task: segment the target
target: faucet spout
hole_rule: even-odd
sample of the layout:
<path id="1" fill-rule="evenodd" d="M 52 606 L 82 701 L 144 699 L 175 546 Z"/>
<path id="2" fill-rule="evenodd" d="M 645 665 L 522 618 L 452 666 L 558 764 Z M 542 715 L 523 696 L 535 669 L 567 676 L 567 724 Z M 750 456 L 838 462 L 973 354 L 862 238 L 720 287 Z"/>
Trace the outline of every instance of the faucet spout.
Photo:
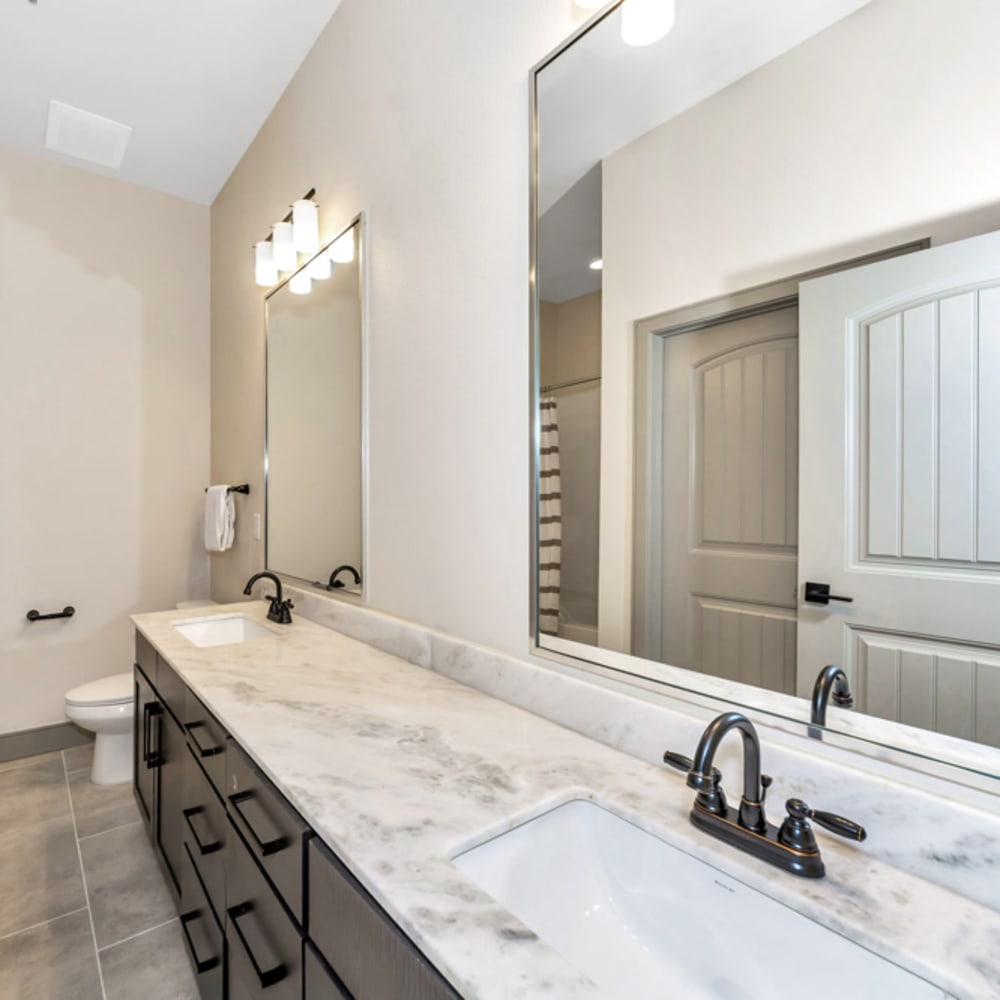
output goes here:
<path id="1" fill-rule="evenodd" d="M 826 666 L 819 672 L 813 690 L 811 702 L 811 723 L 815 726 L 825 726 L 827 709 L 831 699 L 836 706 L 847 708 L 853 707 L 853 699 L 846 674 L 839 666 L 831 664 Z"/>
<path id="2" fill-rule="evenodd" d="M 737 729 L 742 737 L 744 772 L 743 792 L 739 812 L 739 823 L 748 829 L 758 831 L 765 830 L 767 825 L 763 809 L 764 792 L 771 779 L 762 779 L 760 767 L 760 746 L 757 732 L 750 720 L 740 713 L 730 712 L 719 716 L 706 728 L 695 751 L 692 767 L 687 779 L 687 784 L 702 793 L 712 789 L 712 769 L 714 758 L 723 738 L 733 729 Z"/>

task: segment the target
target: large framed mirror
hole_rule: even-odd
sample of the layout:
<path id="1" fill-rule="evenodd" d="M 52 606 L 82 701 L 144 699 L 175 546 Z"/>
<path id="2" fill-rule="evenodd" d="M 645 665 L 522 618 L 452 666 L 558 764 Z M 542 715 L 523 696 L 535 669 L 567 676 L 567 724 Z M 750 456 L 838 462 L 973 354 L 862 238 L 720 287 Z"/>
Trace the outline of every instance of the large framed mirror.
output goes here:
<path id="1" fill-rule="evenodd" d="M 363 596 L 365 576 L 364 542 L 365 454 L 365 353 L 363 291 L 363 216 L 358 217 L 297 271 L 270 292 L 266 300 L 267 342 L 266 377 L 266 568 L 340 595 Z"/>
<path id="2" fill-rule="evenodd" d="M 1000 7 L 988 0 L 759 0 L 677 0 L 674 28 L 656 43 L 635 49 L 622 41 L 620 4 L 610 4 L 532 73 L 534 132 L 532 246 L 535 517 L 533 629 L 536 653 L 567 657 L 808 725 L 816 677 L 827 664 L 842 668 L 855 704 L 828 709 L 826 730 L 1000 777 L 1000 396 L 1000 150 L 991 95 L 1000 92 Z"/>

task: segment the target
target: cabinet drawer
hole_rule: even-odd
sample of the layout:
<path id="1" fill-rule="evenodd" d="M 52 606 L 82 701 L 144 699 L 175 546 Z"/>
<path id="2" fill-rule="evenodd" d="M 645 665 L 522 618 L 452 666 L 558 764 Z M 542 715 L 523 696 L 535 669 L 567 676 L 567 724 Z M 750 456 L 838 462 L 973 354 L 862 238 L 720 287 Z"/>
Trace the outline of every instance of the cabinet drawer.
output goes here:
<path id="1" fill-rule="evenodd" d="M 235 743 L 230 743 L 227 760 L 226 808 L 234 824 L 245 840 L 253 855 L 276 887 L 286 905 L 300 925 L 304 924 L 305 915 L 303 907 L 305 847 L 311 832 L 306 824 L 249 760 Z"/>
<path id="2" fill-rule="evenodd" d="M 183 841 L 193 862 L 193 869 L 199 877 L 214 913 L 220 921 L 224 920 L 226 896 L 225 847 L 228 825 L 224 808 L 197 760 L 192 749 L 187 746 L 183 818 Z M 188 887 L 186 883 L 181 887 L 186 907 Z"/>
<path id="3" fill-rule="evenodd" d="M 159 658 L 157 665 L 157 676 L 155 684 L 161 700 L 180 725 L 184 716 L 187 687 L 175 670 L 163 658 Z"/>
<path id="4" fill-rule="evenodd" d="M 352 1000 L 350 994 L 346 992 L 335 976 L 331 973 L 318 955 L 311 943 L 307 942 L 305 947 L 304 962 L 304 971 L 305 985 L 304 996 L 305 1000 Z"/>
<path id="5" fill-rule="evenodd" d="M 226 752 L 228 735 L 223 727 L 188 688 L 186 695 L 182 721 L 191 747 L 219 795 L 224 796 L 226 787 Z"/>
<path id="6" fill-rule="evenodd" d="M 230 996 L 242 1000 L 302 1000 L 302 938 L 273 890 L 238 836 L 231 832 L 226 850 L 227 890 L 226 935 L 228 946 Z"/>
<path id="7" fill-rule="evenodd" d="M 329 850 L 314 838 L 309 844 L 308 859 L 310 936 L 318 949 L 356 1000 L 385 1000 L 404 997 L 408 1000 L 458 1000 L 459 996 Z"/>
<path id="8" fill-rule="evenodd" d="M 154 684 L 156 683 L 157 659 L 156 651 L 146 638 L 137 631 L 135 632 L 134 661 L 143 671 L 148 679 Z"/>
<path id="9" fill-rule="evenodd" d="M 182 862 L 182 878 L 185 888 L 180 917 L 181 930 L 198 985 L 202 1000 L 224 1000 L 225 943 L 222 930 L 206 899 L 196 875 L 190 851 L 185 846 Z"/>

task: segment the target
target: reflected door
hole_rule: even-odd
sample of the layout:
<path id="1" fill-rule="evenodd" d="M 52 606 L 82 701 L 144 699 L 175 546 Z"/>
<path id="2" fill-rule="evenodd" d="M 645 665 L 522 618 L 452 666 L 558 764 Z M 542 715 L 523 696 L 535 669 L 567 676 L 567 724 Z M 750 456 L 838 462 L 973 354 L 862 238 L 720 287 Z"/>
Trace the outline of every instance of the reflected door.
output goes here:
<path id="1" fill-rule="evenodd" d="M 979 742 L 1000 746 L 1000 393 L 1000 234 L 991 234 L 805 282 L 800 291 L 801 425 L 800 597 L 806 580 L 830 584 L 834 594 L 853 598 L 853 603 L 801 604 L 798 629 L 799 695 L 807 695 L 817 671 L 828 662 L 845 666 L 861 711 Z"/>
<path id="2" fill-rule="evenodd" d="M 659 658 L 667 663 L 791 694 L 795 687 L 797 490 L 797 323 L 795 307 L 664 337 L 662 353 L 662 431 L 660 496 L 656 502 L 663 542 Z"/>

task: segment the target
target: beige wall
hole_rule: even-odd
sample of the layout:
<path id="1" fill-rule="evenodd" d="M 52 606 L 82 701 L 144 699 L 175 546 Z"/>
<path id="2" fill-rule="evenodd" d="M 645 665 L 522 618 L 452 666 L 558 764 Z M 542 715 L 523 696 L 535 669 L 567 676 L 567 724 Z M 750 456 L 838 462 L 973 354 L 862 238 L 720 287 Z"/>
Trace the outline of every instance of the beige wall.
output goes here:
<path id="1" fill-rule="evenodd" d="M 530 68 L 575 27 L 568 0 L 510 0 L 501 4 L 457 4 L 450 0 L 345 0 L 212 207 L 212 467 L 215 480 L 250 479 L 258 511 L 263 477 L 264 407 L 263 292 L 254 286 L 249 250 L 294 199 L 315 185 L 325 237 L 344 225 L 361 209 L 368 213 L 370 495 L 367 513 L 369 605 L 522 655 L 529 647 L 529 581 L 528 80 Z M 236 599 L 247 577 L 262 566 L 262 546 L 239 534 L 235 550 L 213 561 L 213 597 Z"/>
<path id="2" fill-rule="evenodd" d="M 598 578 L 598 511 L 600 476 L 600 382 L 588 382 L 582 385 L 566 387 L 550 394 L 557 400 L 560 452 L 562 507 L 562 532 L 561 609 L 564 619 L 577 624 L 596 625 Z M 599 377 L 601 368 L 601 293 L 598 291 L 559 303 L 540 302 L 540 385 L 544 387 L 580 379 Z"/>
<path id="3" fill-rule="evenodd" d="M 631 579 L 633 323 L 638 319 L 927 236 L 940 243 L 1000 228 L 1000 140 L 992 95 L 1000 91 L 1000 65 L 992 45 L 1000 29 L 1000 7 L 992 0 L 964 0 L 959 18 L 955 6 L 934 0 L 879 0 L 605 160 L 603 171 L 603 328 L 600 645 L 627 651 L 630 639 Z"/>
<path id="4" fill-rule="evenodd" d="M 28 155 L 0 150 L 0 513 L 0 733 L 62 721 L 65 690 L 93 678 L 130 669 L 132 637 L 128 614 L 166 607 L 180 599 L 207 593 L 208 563 L 201 542 L 202 490 L 208 482 L 208 208 Z M 72 620 L 27 624 L 27 610 L 56 611 L 69 603 L 78 609 Z"/>

